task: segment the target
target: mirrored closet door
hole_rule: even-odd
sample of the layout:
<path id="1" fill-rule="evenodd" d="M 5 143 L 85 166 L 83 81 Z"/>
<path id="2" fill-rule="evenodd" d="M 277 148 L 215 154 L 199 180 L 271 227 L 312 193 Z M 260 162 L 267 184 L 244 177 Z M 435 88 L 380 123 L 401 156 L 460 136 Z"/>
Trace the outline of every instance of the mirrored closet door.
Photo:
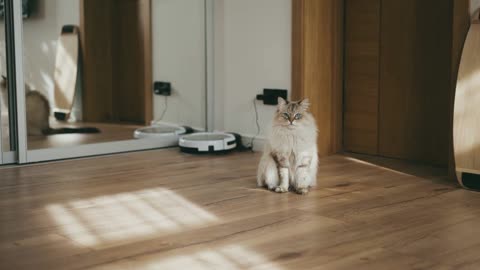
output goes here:
<path id="1" fill-rule="evenodd" d="M 205 130 L 207 125 L 207 43 L 207 1 L 203 0 L 25 0 L 15 4 L 22 19 L 15 22 L 15 31 L 24 34 L 15 37 L 23 49 L 16 53 L 17 71 L 17 92 L 25 98 L 17 100 L 18 119 L 19 137 L 19 159 L 21 163 L 175 146 L 178 139 L 162 135 L 177 130 Z"/>
<path id="2" fill-rule="evenodd" d="M 14 90 L 7 78 L 13 72 L 11 63 L 15 60 L 11 57 L 11 52 L 14 46 L 12 43 L 7 44 L 7 36 L 13 34 L 13 23 L 11 23 L 12 11 L 12 7 L 11 3 L 6 3 L 2 1 L 0 5 L 0 86 L 0 164 L 11 164 L 16 162 L 16 155 L 15 151 L 16 145 L 16 138 L 14 124 L 15 126 L 15 116 L 14 111 L 15 107 Z M 9 19 L 10 24 L 6 23 Z M 7 51 L 7 46 L 9 47 Z"/>
<path id="3" fill-rule="evenodd" d="M 170 96 L 154 95 L 154 120 L 167 124 L 179 124 L 188 126 L 198 130 L 204 130 L 206 126 L 206 100 L 207 96 L 206 85 L 206 32 L 205 25 L 206 15 L 205 10 L 206 1 L 200 0 L 152 0 L 152 19 L 153 69 L 153 78 L 157 83 L 170 85 L 172 91 Z"/>

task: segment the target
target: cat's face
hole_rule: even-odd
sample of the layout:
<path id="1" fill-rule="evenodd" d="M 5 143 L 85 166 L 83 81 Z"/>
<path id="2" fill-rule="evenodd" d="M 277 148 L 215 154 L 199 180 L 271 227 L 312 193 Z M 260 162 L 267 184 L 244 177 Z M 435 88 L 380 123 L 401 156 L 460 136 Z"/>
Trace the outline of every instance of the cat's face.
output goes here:
<path id="1" fill-rule="evenodd" d="M 278 99 L 278 104 L 275 119 L 275 124 L 283 126 L 292 129 L 300 125 L 304 122 L 306 117 L 309 113 L 308 111 L 309 103 L 308 99 L 304 99 L 300 101 L 295 102 L 291 102 L 287 101 L 280 97 Z"/>

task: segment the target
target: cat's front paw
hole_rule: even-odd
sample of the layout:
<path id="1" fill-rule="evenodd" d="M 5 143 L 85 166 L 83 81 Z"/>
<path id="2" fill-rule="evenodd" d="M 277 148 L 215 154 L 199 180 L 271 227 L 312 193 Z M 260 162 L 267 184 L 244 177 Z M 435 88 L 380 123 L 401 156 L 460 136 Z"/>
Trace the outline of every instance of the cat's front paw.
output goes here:
<path id="1" fill-rule="evenodd" d="M 305 195 L 309 192 L 308 188 L 297 188 L 296 191 L 296 193 L 301 195 Z"/>
<path id="2" fill-rule="evenodd" d="M 284 193 L 288 192 L 288 187 L 284 187 L 278 186 L 277 188 L 276 186 L 275 192 L 280 193 Z"/>

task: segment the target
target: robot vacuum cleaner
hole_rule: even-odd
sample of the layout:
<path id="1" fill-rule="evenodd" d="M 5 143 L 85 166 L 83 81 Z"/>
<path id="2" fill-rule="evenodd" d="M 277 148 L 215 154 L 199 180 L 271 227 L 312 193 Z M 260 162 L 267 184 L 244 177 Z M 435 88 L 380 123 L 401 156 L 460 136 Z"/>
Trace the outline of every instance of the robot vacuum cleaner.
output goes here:
<path id="1" fill-rule="evenodd" d="M 179 145 L 182 152 L 189 153 L 217 153 L 228 152 L 234 150 L 237 146 L 237 139 L 234 134 L 219 132 L 204 132 L 200 133 L 195 133 L 181 136 L 179 141 Z"/>
<path id="2" fill-rule="evenodd" d="M 180 136 L 186 134 L 194 132 L 190 127 L 177 126 L 173 125 L 161 124 L 154 124 L 154 125 L 146 127 L 139 128 L 135 130 L 133 136 L 137 139 L 141 139 L 160 140 L 166 143 L 171 146 L 177 146 Z"/>

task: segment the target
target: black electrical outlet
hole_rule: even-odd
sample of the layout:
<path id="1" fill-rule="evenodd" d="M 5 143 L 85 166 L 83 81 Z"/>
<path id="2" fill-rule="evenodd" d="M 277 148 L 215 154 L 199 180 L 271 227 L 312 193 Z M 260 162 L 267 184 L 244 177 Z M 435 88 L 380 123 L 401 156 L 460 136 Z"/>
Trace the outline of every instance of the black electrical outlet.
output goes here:
<path id="1" fill-rule="evenodd" d="M 54 112 L 54 118 L 55 116 L 56 120 L 61 121 L 66 121 L 67 119 L 67 114 L 63 112 Z"/>
<path id="2" fill-rule="evenodd" d="M 171 87 L 171 83 L 169 82 L 162 82 L 156 81 L 158 82 L 154 82 L 154 94 L 158 95 L 169 96 L 171 95 L 172 88 Z"/>
<path id="3" fill-rule="evenodd" d="M 278 103 L 278 97 L 282 97 L 283 99 L 287 99 L 287 90 L 283 89 L 263 89 L 263 95 L 257 95 L 256 99 L 259 100 L 263 100 L 264 105 L 277 105 Z"/>

